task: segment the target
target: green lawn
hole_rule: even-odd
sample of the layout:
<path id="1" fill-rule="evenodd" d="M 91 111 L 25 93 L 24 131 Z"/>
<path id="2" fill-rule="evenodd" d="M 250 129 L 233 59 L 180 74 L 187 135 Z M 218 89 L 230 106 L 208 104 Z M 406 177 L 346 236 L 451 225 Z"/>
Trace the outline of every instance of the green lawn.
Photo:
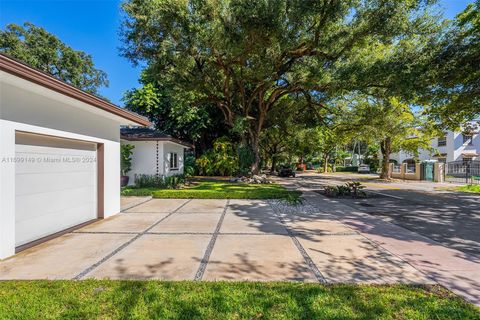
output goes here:
<path id="1" fill-rule="evenodd" d="M 480 185 L 464 185 L 466 186 L 457 187 L 456 190 L 465 192 L 480 193 Z"/>
<path id="2" fill-rule="evenodd" d="M 89 280 L 81 281 L 16 281 L 0 282 L 0 319 L 253 319 L 446 319 L 480 319 L 480 310 L 438 286 L 426 286 L 388 285 L 384 286 L 362 285 L 324 285 L 297 283 L 216 282 L 185 282 Z"/>
<path id="3" fill-rule="evenodd" d="M 155 198 L 187 198 L 210 199 L 291 199 L 297 199 L 301 194 L 301 192 L 288 190 L 282 186 L 277 184 L 254 184 L 236 183 L 209 181 L 201 181 L 183 189 L 148 189 L 150 188 L 138 189 L 132 188 L 123 190 L 121 195 L 128 196 L 136 196 L 151 195 Z"/>

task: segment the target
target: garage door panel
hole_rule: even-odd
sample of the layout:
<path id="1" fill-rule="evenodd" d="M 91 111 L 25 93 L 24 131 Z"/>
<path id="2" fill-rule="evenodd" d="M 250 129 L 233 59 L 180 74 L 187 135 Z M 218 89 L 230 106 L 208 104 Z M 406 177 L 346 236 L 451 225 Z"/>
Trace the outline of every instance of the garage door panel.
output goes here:
<path id="1" fill-rule="evenodd" d="M 87 171 L 82 172 L 71 172 L 63 173 L 59 172 L 49 173 L 27 174 L 22 174 L 16 175 L 16 195 L 19 196 L 39 193 L 52 192 L 85 187 L 96 189 L 95 172 Z"/>
<path id="2" fill-rule="evenodd" d="M 90 212 L 95 205 L 91 203 L 87 204 L 84 204 L 78 207 L 72 207 L 59 211 L 53 212 L 39 216 L 35 216 L 32 218 L 25 220 L 16 222 L 16 233 L 23 234 L 23 236 L 17 241 L 16 246 L 21 245 L 66 229 L 77 225 L 89 220 L 95 219 L 96 215 L 91 215 L 89 219 L 85 220 L 86 217 L 85 212 Z M 69 222 L 56 225 L 52 225 L 50 221 L 63 221 L 65 215 L 69 216 Z"/>
<path id="3" fill-rule="evenodd" d="M 30 219 L 38 215 L 48 214 L 52 212 L 61 212 L 73 207 L 77 207 L 87 203 L 91 203 L 91 210 L 93 210 L 92 214 L 96 214 L 95 202 L 93 198 L 95 195 L 91 188 L 85 187 L 80 187 L 78 188 L 60 191 L 53 193 L 38 193 L 29 195 L 17 196 L 16 201 L 17 205 L 16 210 L 16 221 Z"/>
<path id="4" fill-rule="evenodd" d="M 15 184 L 16 198 L 16 219 L 16 246 L 21 245 L 74 226 L 93 219 L 97 218 L 97 183 L 96 144 L 73 140 L 21 133 L 16 134 L 16 180 Z"/>

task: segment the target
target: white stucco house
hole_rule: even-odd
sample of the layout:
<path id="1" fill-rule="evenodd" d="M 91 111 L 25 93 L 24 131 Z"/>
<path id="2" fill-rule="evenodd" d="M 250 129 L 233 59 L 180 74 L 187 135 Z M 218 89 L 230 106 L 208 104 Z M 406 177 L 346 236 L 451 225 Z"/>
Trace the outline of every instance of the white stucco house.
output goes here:
<path id="1" fill-rule="evenodd" d="M 143 175 L 169 176 L 183 174 L 184 170 L 185 149 L 194 147 L 188 143 L 149 128 L 133 128 L 123 127 L 121 130 L 121 140 L 122 144 L 129 144 L 134 146 L 132 153 L 132 167 L 130 172 L 128 172 L 129 180 L 129 185 L 134 185 L 136 176 Z"/>
<path id="2" fill-rule="evenodd" d="M 70 229 L 120 212 L 120 125 L 150 126 L 150 122 L 145 118 L 125 110 L 32 68 L 0 53 L 0 259 L 6 258 L 25 248 L 58 235 Z"/>
<path id="3" fill-rule="evenodd" d="M 434 151 L 424 150 L 419 150 L 419 160 L 436 160 L 440 162 L 466 161 L 473 160 L 480 160 L 480 120 L 475 120 L 469 124 L 475 129 L 471 132 L 467 133 L 448 131 L 442 136 L 431 140 L 431 146 Z M 400 152 L 398 153 L 392 154 L 391 159 L 395 160 L 399 163 L 406 162 L 412 159 L 413 155 L 406 152 Z"/>

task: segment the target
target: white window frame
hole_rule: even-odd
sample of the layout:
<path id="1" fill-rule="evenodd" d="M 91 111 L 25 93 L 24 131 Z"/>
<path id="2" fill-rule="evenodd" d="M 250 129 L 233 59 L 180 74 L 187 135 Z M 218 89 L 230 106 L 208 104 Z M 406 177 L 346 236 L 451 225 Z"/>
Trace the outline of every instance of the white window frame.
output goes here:
<path id="1" fill-rule="evenodd" d="M 172 170 L 178 170 L 178 153 L 174 152 L 169 152 L 169 157 L 168 155 L 169 163 L 169 169 Z"/>

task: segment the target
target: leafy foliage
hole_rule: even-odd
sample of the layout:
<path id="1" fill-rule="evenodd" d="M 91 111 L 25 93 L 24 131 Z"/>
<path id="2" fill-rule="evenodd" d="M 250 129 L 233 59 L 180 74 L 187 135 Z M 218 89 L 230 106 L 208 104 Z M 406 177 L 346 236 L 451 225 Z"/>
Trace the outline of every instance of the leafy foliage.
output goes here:
<path id="1" fill-rule="evenodd" d="M 241 145 L 237 148 L 238 160 L 238 173 L 242 175 L 246 175 L 249 173 L 252 163 L 255 161 L 253 152 L 250 146 L 246 145 Z"/>
<path id="2" fill-rule="evenodd" d="M 215 140 L 213 149 L 209 150 L 196 160 L 196 164 L 200 175 L 213 176 L 219 175 L 222 176 L 227 176 L 234 175 L 238 170 L 238 157 L 235 146 L 233 143 L 224 138 Z"/>
<path id="3" fill-rule="evenodd" d="M 196 170 L 195 159 L 194 155 L 190 154 L 188 154 L 185 156 L 184 167 L 184 173 L 187 178 L 188 178 L 194 175 Z"/>
<path id="4" fill-rule="evenodd" d="M 428 111 L 430 116 L 436 121 L 442 122 L 444 126 L 457 130 L 464 122 L 472 120 L 480 115 L 480 1 L 476 0 L 468 5 L 466 9 L 457 16 L 447 32 L 436 40 L 427 51 L 434 51 L 432 59 L 428 61 L 428 67 L 422 78 L 427 85 L 427 90 L 421 92 L 422 101 L 429 105 Z"/>
<path id="5" fill-rule="evenodd" d="M 352 196 L 356 198 L 359 197 L 366 197 L 366 192 L 362 191 L 365 187 L 360 182 L 356 181 L 351 181 L 353 182 L 347 182 L 346 184 L 337 186 L 326 186 L 324 187 L 324 191 L 327 196 L 333 197 L 337 197 Z"/>
<path id="6" fill-rule="evenodd" d="M 127 109 L 145 116 L 154 123 L 157 130 L 184 140 L 195 142 L 199 141 L 208 142 L 224 132 L 218 124 L 221 123 L 221 118 L 215 114 L 218 111 L 212 106 L 205 105 L 199 106 L 191 105 L 188 97 L 177 92 L 167 83 L 160 84 L 152 80 L 143 72 L 141 79 L 143 86 L 126 92 L 123 98 Z M 205 146 L 200 145 L 200 149 L 203 150 Z M 212 138 L 208 137 L 212 134 Z"/>
<path id="7" fill-rule="evenodd" d="M 255 158 L 251 170 L 257 173 L 260 163 L 260 139 L 268 114 L 279 107 L 282 97 L 292 96 L 317 109 L 322 109 L 328 98 L 345 90 L 355 90 L 380 85 L 372 79 L 388 79 L 387 73 L 381 68 L 375 68 L 375 61 L 382 59 L 370 47 L 372 43 L 380 45 L 392 43 L 417 29 L 424 33 L 420 23 L 423 10 L 431 1 L 422 0 L 358 1 L 333 1 L 311 2 L 280 0 L 253 1 L 247 0 L 207 0 L 189 1 L 167 0 L 128 0 L 123 5 L 125 19 L 123 25 L 124 55 L 134 62 L 146 62 L 148 66 L 146 72 L 159 83 L 172 83 L 172 90 L 186 98 L 191 106 L 215 105 L 223 115 L 225 123 L 231 127 L 240 127 L 244 132 L 244 138 L 252 148 Z M 362 57 L 363 61 L 369 60 L 374 62 L 368 69 L 373 72 L 365 76 L 361 65 L 357 64 L 354 57 Z M 393 86 L 391 82 L 385 81 L 385 85 Z"/>
<path id="8" fill-rule="evenodd" d="M 102 86 L 108 86 L 106 73 L 94 67 L 92 57 L 84 52 L 75 50 L 68 46 L 55 36 L 44 29 L 31 23 L 26 23 L 22 26 L 11 24 L 7 25 L 5 30 L 0 30 L 0 51 L 22 61 L 31 66 L 47 73 L 78 88 L 93 94 L 98 94 L 98 88 Z"/>
<path id="9" fill-rule="evenodd" d="M 132 157 L 134 146 L 129 144 L 121 144 L 121 175 L 124 176 L 131 170 L 132 162 Z"/>
<path id="10" fill-rule="evenodd" d="M 156 175 L 147 175 L 144 174 L 140 175 L 136 175 L 135 180 L 135 188 L 146 188 L 169 189 L 175 189 L 184 184 L 186 180 L 185 175 L 174 175 L 170 176 Z"/>
<path id="11" fill-rule="evenodd" d="M 400 101 L 395 97 L 383 97 L 377 92 L 378 96 L 357 96 L 351 111 L 351 117 L 348 123 L 348 127 L 352 125 L 358 128 L 358 133 L 367 141 L 373 144 L 379 144 L 382 155 L 382 164 L 381 177 L 388 178 L 388 164 L 392 153 L 402 150 L 418 156 L 419 149 L 427 150 L 431 149 L 430 142 L 436 131 L 431 126 L 427 119 L 414 112 L 410 106 Z"/>

